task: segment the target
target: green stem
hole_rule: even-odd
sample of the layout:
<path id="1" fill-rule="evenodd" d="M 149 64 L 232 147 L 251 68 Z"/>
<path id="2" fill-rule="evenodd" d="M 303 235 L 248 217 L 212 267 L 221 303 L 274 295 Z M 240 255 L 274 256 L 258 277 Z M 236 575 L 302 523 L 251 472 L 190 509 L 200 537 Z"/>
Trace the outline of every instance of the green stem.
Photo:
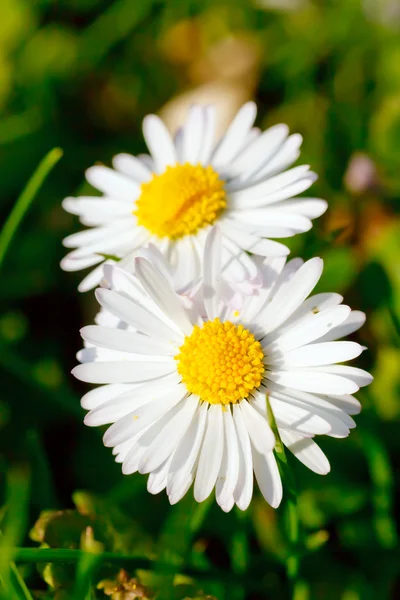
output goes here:
<path id="1" fill-rule="evenodd" d="M 18 227 L 41 186 L 49 173 L 62 156 L 62 150 L 59 148 L 54 148 L 41 161 L 22 192 L 18 198 L 13 208 L 0 233 L 0 268 L 4 260 L 6 253 Z"/>
<path id="2" fill-rule="evenodd" d="M 297 507 L 297 497 L 294 479 L 291 469 L 288 463 L 283 443 L 280 437 L 279 432 L 272 409 L 269 402 L 268 395 L 266 396 L 267 417 L 275 436 L 275 454 L 278 466 L 281 474 L 282 482 L 285 488 L 287 498 L 285 505 L 285 521 L 290 550 L 286 562 L 287 575 L 293 586 L 293 599 L 298 595 L 296 591 L 299 583 L 300 551 L 299 543 L 300 541 L 300 526 Z"/>

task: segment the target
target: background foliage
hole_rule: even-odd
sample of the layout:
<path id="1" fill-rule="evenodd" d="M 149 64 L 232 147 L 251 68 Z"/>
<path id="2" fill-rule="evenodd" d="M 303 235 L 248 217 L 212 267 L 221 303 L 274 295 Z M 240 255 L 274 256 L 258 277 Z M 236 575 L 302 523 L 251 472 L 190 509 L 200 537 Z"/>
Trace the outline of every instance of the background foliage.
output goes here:
<path id="1" fill-rule="evenodd" d="M 0 360 L 2 391 L 0 401 L 1 501 L 0 573 L 4 598 L 57 598 L 130 600 L 137 597 L 202 598 L 207 594 L 222 600 L 277 598 L 345 600 L 398 598 L 400 592 L 396 524 L 399 516 L 394 499 L 399 487 L 400 439 L 398 431 L 400 376 L 400 228 L 398 199 L 400 191 L 400 11 L 396 0 L 239 0 L 232 2 L 217 0 L 2 0 L 0 12 L 0 144 L 1 212 L 6 218 L 36 165 L 53 146 L 61 147 L 65 153 L 46 181 L 8 249 L 2 268 L 0 295 Z M 241 103 L 253 97 L 259 106 L 258 124 L 263 127 L 282 121 L 304 136 L 302 159 L 321 175 L 312 192 L 329 200 L 330 209 L 310 233 L 295 238 L 292 249 L 303 256 L 322 255 L 326 266 L 319 290 L 341 292 L 352 307 L 366 311 L 369 319 L 357 339 L 369 347 L 359 362 L 376 376 L 372 387 L 359 395 L 364 407 L 356 429 L 347 440 L 320 440 L 333 466 L 329 476 L 319 477 L 287 457 L 296 481 L 300 527 L 299 543 L 293 548 L 285 503 L 275 512 L 257 495 L 247 513 L 223 514 L 212 500 L 197 506 L 190 495 L 171 509 L 164 494 L 149 496 L 144 476 L 124 477 L 101 442 L 101 432 L 83 427 L 79 396 L 87 389 L 69 376 L 79 345 L 79 327 L 92 321 L 95 311 L 92 295 L 77 295 L 78 277 L 60 272 L 61 238 L 79 227 L 76 221 L 60 209 L 61 198 L 89 189 L 83 182 L 83 171 L 97 160 L 108 164 L 114 153 L 144 151 L 140 122 L 147 112 L 160 111 L 172 129 L 183 119 L 187 106 L 194 100 L 218 103 L 221 131 Z M 290 559 L 300 560 L 300 574 L 290 583 Z"/>

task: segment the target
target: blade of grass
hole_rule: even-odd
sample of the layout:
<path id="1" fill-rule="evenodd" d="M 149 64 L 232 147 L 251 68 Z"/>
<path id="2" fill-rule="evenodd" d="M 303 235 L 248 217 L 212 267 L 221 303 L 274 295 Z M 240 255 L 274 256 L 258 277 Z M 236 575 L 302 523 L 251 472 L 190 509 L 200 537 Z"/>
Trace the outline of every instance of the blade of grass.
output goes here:
<path id="1" fill-rule="evenodd" d="M 364 426 L 360 431 L 363 450 L 366 458 L 373 487 L 372 492 L 372 499 L 374 510 L 373 525 L 378 542 L 382 548 L 389 549 L 395 548 L 397 544 L 397 537 L 395 521 L 392 515 L 394 478 L 388 455 L 383 443 L 370 427 L 370 429 Z"/>
<path id="2" fill-rule="evenodd" d="M 0 233 L 0 269 L 7 251 L 19 225 L 47 176 L 62 156 L 62 150 L 59 148 L 54 148 L 43 158 L 36 169 L 17 200 L 13 208 Z"/>
<path id="3" fill-rule="evenodd" d="M 15 591 L 18 595 L 18 598 L 21 598 L 23 600 L 34 600 L 29 590 L 26 585 L 24 580 L 19 572 L 17 567 L 14 562 L 10 562 L 10 578 Z"/>
<path id="4" fill-rule="evenodd" d="M 84 552 L 81 557 L 78 563 L 76 575 L 76 578 L 73 595 L 74 600 L 87 600 L 91 598 L 92 584 L 92 577 L 99 566 L 101 562 L 101 554 L 97 554 L 90 552 Z"/>
<path id="5" fill-rule="evenodd" d="M 17 465 L 10 467 L 7 474 L 6 493 L 6 504 L 7 510 L 2 533 L 0 540 L 0 577 L 6 590 L 12 586 L 13 575 L 12 570 L 14 558 L 15 548 L 23 539 L 26 531 L 30 483 L 30 473 L 26 466 Z"/>
<path id="6" fill-rule="evenodd" d="M 174 597 L 173 582 L 173 576 L 186 563 L 191 547 L 193 538 L 201 526 L 212 503 L 212 496 L 200 504 L 196 502 L 191 494 L 187 494 L 181 502 L 171 508 L 158 543 L 158 560 L 156 564 L 156 571 L 160 578 L 160 587 L 159 592 L 160 598 L 166 599 Z M 169 565 L 165 571 L 165 564 Z"/>

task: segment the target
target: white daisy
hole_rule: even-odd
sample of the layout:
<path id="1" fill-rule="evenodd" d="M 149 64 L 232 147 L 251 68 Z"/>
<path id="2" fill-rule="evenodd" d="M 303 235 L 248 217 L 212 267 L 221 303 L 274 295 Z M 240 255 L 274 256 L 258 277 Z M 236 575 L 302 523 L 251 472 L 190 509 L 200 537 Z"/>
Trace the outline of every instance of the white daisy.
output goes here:
<path id="1" fill-rule="evenodd" d="M 256 105 L 251 102 L 243 106 L 221 140 L 215 145 L 214 138 L 216 113 L 213 106 L 193 106 L 185 124 L 173 140 L 162 121 L 154 114 L 144 118 L 143 131 L 150 154 L 137 157 L 126 154 L 115 155 L 112 169 L 102 166 L 93 166 L 86 171 L 87 181 L 103 193 L 103 197 L 66 198 L 62 206 L 72 214 L 79 215 L 81 223 L 91 228 L 69 236 L 63 241 L 66 247 L 75 249 L 62 260 L 61 267 L 69 272 L 97 266 L 81 283 L 78 289 L 83 292 L 96 286 L 101 279 L 104 254 L 121 258 L 150 242 L 157 245 L 170 260 L 181 289 L 186 288 L 199 273 L 206 234 L 211 225 L 218 223 L 223 235 L 223 255 L 226 261 L 238 255 L 239 248 L 263 256 L 280 256 L 289 254 L 287 246 L 266 238 L 285 238 L 311 229 L 311 220 L 323 214 L 327 206 L 326 201 L 315 198 L 295 197 L 307 190 L 317 177 L 306 164 L 285 171 L 298 158 L 302 137 L 298 134 L 288 136 L 288 127 L 282 124 L 276 125 L 261 133 L 253 124 L 256 116 Z M 244 283 L 247 288 L 258 285 L 258 274 L 237 266 L 225 272 L 238 288 Z"/>
<path id="2" fill-rule="evenodd" d="M 262 265 L 264 281 L 257 296 L 249 296 L 240 314 L 226 305 L 220 270 L 221 238 L 217 228 L 213 228 L 206 241 L 204 257 L 204 283 L 189 308 L 157 268 L 144 258 L 136 258 L 136 277 L 115 265 L 107 266 L 110 289 L 98 289 L 95 294 L 101 306 L 135 331 L 95 325 L 82 328 L 82 337 L 95 347 L 108 350 L 107 359 L 98 358 L 75 367 L 73 374 L 80 380 L 104 385 L 89 392 L 82 398 L 82 406 L 89 411 L 84 422 L 90 426 L 112 424 L 103 436 L 105 445 L 111 447 L 125 474 L 149 472 L 148 491 L 157 493 L 166 488 L 171 503 L 177 503 L 194 483 L 194 496 L 199 503 L 209 496 L 214 487 L 218 504 L 227 512 L 235 505 L 244 510 L 249 505 L 253 490 L 253 470 L 263 496 L 274 507 L 279 505 L 282 494 L 281 480 L 273 452 L 275 440 L 266 416 L 267 393 L 284 444 L 306 465 L 315 472 L 323 474 L 329 471 L 329 462 L 312 437 L 319 434 L 345 438 L 355 424 L 350 415 L 359 412 L 359 404 L 352 394 L 371 381 L 371 375 L 359 369 L 337 364 L 358 356 L 364 348 L 353 342 L 333 341 L 357 329 L 364 321 L 364 315 L 341 304 L 342 298 L 336 294 L 318 294 L 308 298 L 322 271 L 322 260 L 317 258 L 304 263 L 296 259 L 286 264 L 285 258 L 266 259 Z"/>

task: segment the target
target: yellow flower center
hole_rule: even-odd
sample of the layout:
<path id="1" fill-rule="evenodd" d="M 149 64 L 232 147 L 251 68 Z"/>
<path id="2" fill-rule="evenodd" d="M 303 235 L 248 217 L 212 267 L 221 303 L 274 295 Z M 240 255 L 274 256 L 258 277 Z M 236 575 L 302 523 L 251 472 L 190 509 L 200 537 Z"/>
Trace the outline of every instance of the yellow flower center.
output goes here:
<path id="1" fill-rule="evenodd" d="M 226 194 L 224 188 L 224 181 L 220 179 L 218 173 L 210 166 L 192 165 L 188 163 L 167 167 L 164 173 L 160 175 L 153 174 L 151 181 L 141 184 L 141 195 L 137 201 L 134 213 L 138 220 L 138 224 L 144 226 L 147 230 L 161 238 L 177 239 L 187 235 L 194 234 L 203 227 L 213 224 L 222 211 L 226 206 Z"/>
<path id="2" fill-rule="evenodd" d="M 195 326 L 191 335 L 186 337 L 175 358 L 177 362 L 177 369 L 188 390 L 211 404 L 224 404 L 235 403 L 242 399 L 247 398 L 252 391 L 260 385 L 265 369 L 263 362 L 264 356 L 260 342 L 255 339 L 252 333 L 241 325 L 235 325 L 228 321 L 222 323 L 217 317 L 212 321 L 205 322 L 201 327 Z"/>

